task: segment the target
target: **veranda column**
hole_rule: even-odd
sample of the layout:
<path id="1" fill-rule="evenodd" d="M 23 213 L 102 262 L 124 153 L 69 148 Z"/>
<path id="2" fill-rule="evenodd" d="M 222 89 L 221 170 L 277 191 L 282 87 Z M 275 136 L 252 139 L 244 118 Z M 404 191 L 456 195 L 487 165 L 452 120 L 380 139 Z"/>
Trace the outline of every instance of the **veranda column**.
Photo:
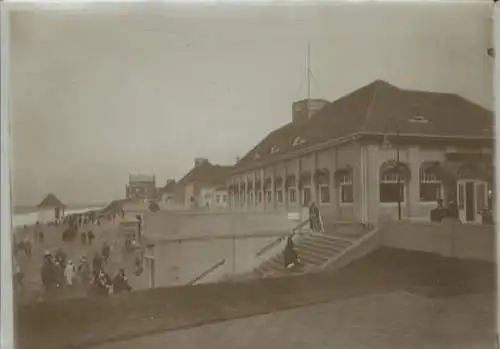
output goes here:
<path id="1" fill-rule="evenodd" d="M 248 183 L 249 183 L 248 179 L 248 175 L 245 174 L 245 178 L 244 181 L 245 185 L 244 189 L 245 197 L 245 209 L 248 211 L 250 207 L 250 201 L 248 189 Z"/>
<path id="2" fill-rule="evenodd" d="M 296 196 L 299 209 L 303 208 L 302 207 L 302 195 L 301 180 L 300 182 L 301 176 L 301 161 L 300 157 L 297 158 L 296 171 Z"/>
<path id="3" fill-rule="evenodd" d="M 316 177 L 315 175 L 318 168 L 318 159 L 317 152 L 313 152 L 313 168 L 311 172 L 312 195 L 312 201 L 319 205 L 320 203 L 318 190 L 319 188 L 317 184 L 315 179 Z"/>
<path id="4" fill-rule="evenodd" d="M 252 187 L 253 195 L 252 193 L 253 199 L 253 207 L 255 208 L 257 204 L 257 195 L 256 190 L 257 192 L 256 183 L 256 172 L 254 171 L 252 171 Z"/>
<path id="5" fill-rule="evenodd" d="M 287 179 L 288 175 L 287 166 L 287 162 L 284 162 L 283 181 L 282 185 L 283 189 L 283 197 L 285 209 L 288 211 L 289 205 L 289 200 L 287 188 Z"/>
<path id="6" fill-rule="evenodd" d="M 276 195 L 275 176 L 275 166 L 274 163 L 271 167 L 272 169 L 271 174 L 271 194 L 272 192 L 271 199 L 271 206 L 272 210 L 276 210 L 277 206 L 276 199 Z"/>
<path id="7" fill-rule="evenodd" d="M 264 168 L 261 168 L 260 181 L 260 186 L 259 190 L 261 191 L 261 199 L 262 210 L 265 210 L 267 205 L 266 203 L 266 199 L 264 190 L 265 176 L 265 172 Z"/>

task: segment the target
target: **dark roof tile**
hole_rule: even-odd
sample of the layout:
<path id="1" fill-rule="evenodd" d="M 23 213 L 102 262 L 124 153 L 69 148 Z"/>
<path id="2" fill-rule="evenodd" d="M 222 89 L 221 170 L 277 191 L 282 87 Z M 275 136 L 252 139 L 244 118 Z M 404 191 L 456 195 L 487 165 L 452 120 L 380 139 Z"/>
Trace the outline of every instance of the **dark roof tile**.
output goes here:
<path id="1" fill-rule="evenodd" d="M 309 122 L 301 126 L 290 123 L 270 133 L 237 163 L 236 168 L 258 165 L 268 161 L 277 156 L 314 145 L 356 134 L 369 134 L 392 133 L 396 131 L 396 124 L 401 134 L 420 136 L 444 136 L 493 138 L 493 113 L 455 94 L 405 90 L 401 89 L 381 80 L 377 80 L 342 97 L 324 107 L 313 116 Z M 429 122 L 410 122 L 409 119 L 419 115 Z M 305 140 L 305 143 L 293 146 L 293 140 L 298 136 Z M 276 145 L 281 151 L 271 154 L 270 149 Z M 260 156 L 256 161 L 256 154 Z"/>

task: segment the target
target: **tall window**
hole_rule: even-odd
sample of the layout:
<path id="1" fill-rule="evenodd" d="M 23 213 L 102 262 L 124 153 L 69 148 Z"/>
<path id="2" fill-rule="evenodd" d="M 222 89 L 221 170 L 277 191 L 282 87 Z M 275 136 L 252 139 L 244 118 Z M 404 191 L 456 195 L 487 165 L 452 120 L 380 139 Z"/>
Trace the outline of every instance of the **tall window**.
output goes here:
<path id="1" fill-rule="evenodd" d="M 322 169 L 324 170 L 317 170 L 315 174 L 315 182 L 316 182 L 318 186 L 319 198 L 320 203 L 329 203 L 330 201 L 330 172 L 326 169 Z"/>
<path id="2" fill-rule="evenodd" d="M 262 191 L 259 190 L 257 193 L 257 200 L 259 204 L 262 203 Z"/>
<path id="3" fill-rule="evenodd" d="M 276 189 L 276 199 L 278 203 L 283 203 L 283 192 L 281 188 L 277 188 L 279 189 Z"/>
<path id="4" fill-rule="evenodd" d="M 306 172 L 300 176 L 299 183 L 300 188 L 301 186 L 302 194 L 302 205 L 308 205 L 311 201 L 312 197 L 311 190 L 312 181 L 311 174 L 312 173 Z"/>
<path id="5" fill-rule="evenodd" d="M 288 191 L 288 199 L 290 203 L 295 203 L 297 199 L 296 198 L 296 188 L 289 188 Z"/>
<path id="6" fill-rule="evenodd" d="M 425 164 L 420 167 L 420 202 L 436 202 L 441 196 L 441 191 L 442 185 L 437 174 L 435 169 Z"/>
<path id="7" fill-rule="evenodd" d="M 272 202 L 272 192 L 271 190 L 267 190 L 266 192 L 267 202 L 270 203 Z"/>
<path id="8" fill-rule="evenodd" d="M 311 188 L 310 186 L 306 186 L 302 188 L 303 197 L 302 204 L 304 205 L 308 205 L 311 200 Z"/>
<path id="9" fill-rule="evenodd" d="M 400 202 L 405 202 L 405 177 L 402 173 L 395 170 L 389 170 L 381 173 L 380 190 L 380 203 L 398 203 L 398 197 L 400 198 Z M 399 186 L 398 183 L 398 175 L 399 177 Z"/>
<path id="10" fill-rule="evenodd" d="M 352 171 L 348 171 L 346 170 L 341 173 L 339 180 L 339 190 L 340 202 L 343 203 L 353 203 L 353 188 Z"/>

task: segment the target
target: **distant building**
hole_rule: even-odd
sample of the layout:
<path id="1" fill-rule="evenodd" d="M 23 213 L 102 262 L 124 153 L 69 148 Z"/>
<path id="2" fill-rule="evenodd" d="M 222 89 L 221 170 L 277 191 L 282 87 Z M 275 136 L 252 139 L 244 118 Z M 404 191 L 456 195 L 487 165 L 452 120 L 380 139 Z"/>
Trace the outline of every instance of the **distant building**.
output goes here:
<path id="1" fill-rule="evenodd" d="M 292 122 L 270 133 L 237 163 L 229 178 L 231 209 L 243 210 L 297 211 L 311 202 L 319 203 L 322 214 L 341 219 L 351 219 L 365 222 L 398 217 L 398 202 L 402 203 L 402 218 L 429 219 L 429 211 L 435 207 L 438 199 L 443 198 L 445 203 L 457 202 L 462 222 L 481 222 L 480 210 L 493 205 L 494 182 L 493 159 L 494 135 L 494 118 L 492 112 L 455 94 L 405 90 L 378 80 L 330 103 L 323 100 L 306 100 L 295 102 L 292 109 Z"/>
<path id="2" fill-rule="evenodd" d="M 38 218 L 38 222 L 43 223 L 53 222 L 54 221 L 63 218 L 64 216 L 66 206 L 53 194 L 48 194 L 37 207 Z"/>
<path id="3" fill-rule="evenodd" d="M 158 189 L 159 203 L 161 208 L 162 207 L 170 207 L 175 205 L 175 197 L 176 181 L 172 179 L 168 179 L 164 187 Z"/>
<path id="4" fill-rule="evenodd" d="M 129 182 L 126 188 L 126 199 L 145 200 L 155 200 L 157 197 L 157 191 L 155 177 L 154 175 L 148 175 L 139 174 L 135 175 L 129 175 Z"/>
<path id="5" fill-rule="evenodd" d="M 216 165 L 211 164 L 208 159 L 200 158 L 196 158 L 194 167 L 177 183 L 175 191 L 175 201 L 186 208 L 223 208 L 228 206 L 228 192 L 225 185 L 229 174 L 233 167 Z"/>

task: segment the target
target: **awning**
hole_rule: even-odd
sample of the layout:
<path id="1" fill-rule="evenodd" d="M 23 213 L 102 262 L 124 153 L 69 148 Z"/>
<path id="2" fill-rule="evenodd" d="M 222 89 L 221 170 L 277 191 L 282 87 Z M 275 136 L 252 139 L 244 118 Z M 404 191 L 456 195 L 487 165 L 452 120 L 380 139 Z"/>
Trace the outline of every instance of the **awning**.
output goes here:
<path id="1" fill-rule="evenodd" d="M 271 185 L 272 182 L 271 178 L 266 178 L 264 181 L 264 189 L 268 189 Z"/>
<path id="2" fill-rule="evenodd" d="M 310 185 L 311 183 L 311 173 L 309 172 L 305 172 L 300 175 L 299 184 L 299 186 Z"/>
<path id="3" fill-rule="evenodd" d="M 330 171 L 327 169 L 319 169 L 315 171 L 314 178 L 315 183 L 319 185 L 324 184 L 328 184 L 330 181 Z"/>
<path id="4" fill-rule="evenodd" d="M 283 178 L 281 177 L 276 177 L 275 180 L 275 188 L 277 188 L 282 187 L 283 183 Z"/>
<path id="5" fill-rule="evenodd" d="M 338 169 L 334 172 L 335 180 L 337 183 L 342 181 L 345 176 L 350 174 L 351 172 L 352 174 L 352 167 L 348 165 L 348 166 Z"/>
<path id="6" fill-rule="evenodd" d="M 296 179 L 295 175 L 288 175 L 286 179 L 285 184 L 286 188 L 295 187 L 296 185 Z"/>
<path id="7" fill-rule="evenodd" d="M 402 162 L 398 162 L 394 160 L 389 160 L 385 162 L 381 166 L 380 170 L 382 174 L 383 173 L 394 172 L 399 174 L 405 179 L 409 181 L 411 176 L 411 172 L 409 166 Z"/>

